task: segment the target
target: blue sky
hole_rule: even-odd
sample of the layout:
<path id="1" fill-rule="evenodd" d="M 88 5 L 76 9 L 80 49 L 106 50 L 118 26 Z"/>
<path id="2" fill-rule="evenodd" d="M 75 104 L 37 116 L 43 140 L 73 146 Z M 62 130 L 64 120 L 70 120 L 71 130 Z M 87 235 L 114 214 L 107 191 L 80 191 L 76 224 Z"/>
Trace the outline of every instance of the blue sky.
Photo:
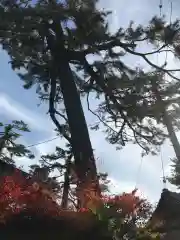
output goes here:
<path id="1" fill-rule="evenodd" d="M 137 186 L 145 197 L 148 197 L 151 201 L 156 202 L 159 197 L 163 187 L 162 180 L 162 173 L 160 156 L 153 157 L 149 156 L 143 159 L 142 168 L 138 175 L 138 171 L 141 159 L 141 150 L 136 146 L 129 145 L 120 151 L 116 151 L 115 147 L 109 144 L 105 141 L 105 137 L 102 131 L 97 132 L 90 132 L 92 144 L 97 158 L 97 164 L 99 171 L 107 171 L 112 182 L 111 188 L 113 192 L 129 191 L 134 188 L 138 178 L 138 184 Z M 9 63 L 8 65 L 9 58 L 5 52 L 0 51 L 0 64 L 1 68 L 0 81 L 0 115 L 1 121 L 19 120 L 23 120 L 29 125 L 31 132 L 23 136 L 22 141 L 25 145 L 29 145 L 49 139 L 55 136 L 54 131 L 53 133 L 54 126 L 46 113 L 48 109 L 45 104 L 38 107 L 39 100 L 34 89 L 28 90 L 24 90 L 21 81 L 14 71 L 12 71 Z M 114 11 L 109 20 L 111 31 L 115 31 L 118 26 L 126 27 L 131 19 L 138 23 L 147 23 L 152 16 L 159 13 L 158 4 L 158 0 L 110 0 L 100 0 L 99 8 L 103 8 Z M 162 157 L 164 162 L 166 175 L 170 172 L 170 158 L 174 158 L 174 153 L 171 145 L 167 142 L 162 148 Z M 54 151 L 55 146 L 61 146 L 65 143 L 58 139 L 49 143 L 40 145 L 32 149 L 38 155 Z M 180 2 L 173 0 L 173 18 L 177 18 L 180 8 Z M 133 57 L 129 57 L 127 60 L 129 64 L 137 65 L 138 64 L 144 64 L 143 61 Z M 170 7 L 169 0 L 164 0 L 163 12 L 169 14 L 170 12 Z M 86 119 L 89 124 L 96 119 L 85 109 Z M 18 160 L 18 164 L 26 166 L 31 163 L 26 158 Z M 174 66 L 175 64 L 173 59 L 169 56 L 169 65 Z M 173 186 L 168 185 L 169 188 L 174 189 Z"/>

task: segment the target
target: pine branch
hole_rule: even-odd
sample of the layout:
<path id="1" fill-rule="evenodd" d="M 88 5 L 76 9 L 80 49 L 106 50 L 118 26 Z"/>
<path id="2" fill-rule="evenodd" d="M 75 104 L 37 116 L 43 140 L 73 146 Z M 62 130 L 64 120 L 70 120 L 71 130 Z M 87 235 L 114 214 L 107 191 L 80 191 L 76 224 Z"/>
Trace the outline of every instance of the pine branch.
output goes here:
<path id="1" fill-rule="evenodd" d="M 89 64 L 85 58 L 84 62 L 85 68 L 86 70 L 89 74 L 103 90 L 106 95 L 107 93 L 107 95 L 111 101 L 112 101 L 114 105 L 120 113 L 125 122 L 128 126 L 133 132 L 136 132 L 136 134 L 141 136 L 144 137 L 146 137 L 145 136 L 139 133 L 134 129 L 132 125 L 129 121 L 127 117 L 124 113 L 123 109 L 119 103 L 118 102 L 116 98 L 113 94 L 111 90 L 105 84 L 104 79 L 103 81 L 102 76 L 99 76 L 92 68 Z"/>
<path id="2" fill-rule="evenodd" d="M 82 51 L 69 51 L 68 49 L 67 53 L 70 61 L 73 60 L 79 61 L 82 65 L 87 54 L 93 54 L 100 51 L 106 51 L 113 48 L 114 47 L 121 47 L 127 52 L 133 55 L 142 57 L 149 65 L 157 70 L 165 73 L 174 79 L 180 81 L 180 78 L 175 77 L 171 72 L 179 72 L 180 70 L 180 69 L 166 69 L 155 64 L 148 59 L 147 56 L 162 52 L 162 51 L 165 52 L 172 51 L 170 50 L 161 50 L 164 48 L 168 46 L 170 44 L 165 44 L 157 50 L 155 51 L 144 53 L 137 52 L 130 49 L 136 47 L 136 45 L 134 44 L 129 44 L 123 43 L 118 40 L 119 41 L 115 40 L 106 44 L 103 44 L 99 46 L 93 46 L 92 48 Z"/>

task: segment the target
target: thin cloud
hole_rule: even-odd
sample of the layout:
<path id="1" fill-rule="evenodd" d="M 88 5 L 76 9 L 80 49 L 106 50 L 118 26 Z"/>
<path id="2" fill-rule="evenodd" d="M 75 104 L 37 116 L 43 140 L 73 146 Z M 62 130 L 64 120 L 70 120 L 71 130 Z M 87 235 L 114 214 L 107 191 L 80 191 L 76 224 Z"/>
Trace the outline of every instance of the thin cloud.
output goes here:
<path id="1" fill-rule="evenodd" d="M 5 116 L 13 120 L 22 120 L 29 125 L 31 129 L 36 130 L 48 132 L 52 132 L 52 126 L 53 126 L 50 121 L 48 121 L 47 117 L 44 116 L 36 113 L 26 108 L 25 105 L 20 104 L 20 103 L 15 101 L 7 95 L 4 93 L 0 93 L 0 114 Z"/>

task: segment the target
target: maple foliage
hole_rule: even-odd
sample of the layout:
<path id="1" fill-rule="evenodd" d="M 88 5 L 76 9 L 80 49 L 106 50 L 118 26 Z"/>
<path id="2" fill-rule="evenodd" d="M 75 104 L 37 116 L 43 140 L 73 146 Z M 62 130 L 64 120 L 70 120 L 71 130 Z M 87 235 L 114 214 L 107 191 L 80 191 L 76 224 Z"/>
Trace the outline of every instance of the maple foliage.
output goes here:
<path id="1" fill-rule="evenodd" d="M 89 209 L 80 209 L 80 211 L 85 212 L 92 211 L 104 225 L 104 229 L 108 229 L 112 236 L 113 236 L 117 239 L 147 239 L 145 240 L 152 239 L 156 239 L 157 234 L 153 235 L 150 229 L 146 229 L 146 224 L 152 212 L 152 207 L 150 203 L 146 199 L 142 199 L 137 193 L 137 188 L 131 192 L 113 196 L 102 196 L 101 205 L 96 196 L 89 194 L 89 198 L 91 196 L 91 201 L 97 204 L 98 202 L 97 208 L 92 208 L 93 204 L 89 205 L 92 207 Z"/>
<path id="2" fill-rule="evenodd" d="M 143 226 L 144 227 L 147 221 L 151 215 L 152 213 L 152 205 L 145 199 L 144 199 L 137 195 L 137 189 L 136 189 L 129 193 L 123 193 L 123 194 L 108 198 L 104 202 L 106 207 L 110 213 L 108 215 L 114 216 L 117 219 L 121 219 L 122 222 L 131 223 L 132 223 L 139 226 Z"/>
<path id="3" fill-rule="evenodd" d="M 46 209 L 45 213 L 51 214 L 55 213 L 55 209 L 59 211 L 59 206 L 43 189 L 44 186 L 42 184 L 34 182 L 33 179 L 26 179 L 18 170 L 11 176 L 7 176 L 0 178 L 0 216 L 7 215 L 14 213 L 18 213 L 23 210 L 28 209 L 36 209 L 39 211 Z M 136 194 L 137 190 L 135 190 L 130 193 L 123 193 L 122 195 L 112 196 L 102 196 L 101 202 L 105 206 L 113 204 L 117 208 L 121 208 L 124 213 L 133 214 L 137 213 L 137 209 L 138 210 L 145 206 L 145 200 L 140 199 Z M 91 207 L 94 203 L 99 202 L 96 196 L 94 196 L 89 193 L 89 201 L 91 201 Z M 89 211 L 92 209 L 85 209 L 83 208 L 79 211 Z"/>
<path id="4" fill-rule="evenodd" d="M 82 208 L 77 211 L 73 210 L 63 211 L 58 203 L 47 191 L 43 191 L 48 187 L 43 183 L 37 182 L 32 178 L 34 177 L 28 178 L 22 175 L 20 171 L 16 171 L 12 176 L 5 176 L 0 178 L 0 223 L 7 223 L 7 221 L 17 216 L 24 216 L 23 214 L 33 220 L 33 216 L 37 216 L 44 217 L 41 219 L 52 219 L 55 217 L 65 217 L 66 220 L 74 218 L 76 223 L 80 220 L 81 221 L 82 214 L 79 213 L 83 211 L 87 218 L 82 218 L 83 224 L 77 224 L 85 227 L 85 222 L 87 222 L 87 226 L 92 224 L 89 216 L 94 216 L 96 220 L 101 221 L 104 230 L 109 231 L 111 236 L 116 236 L 117 239 L 124 239 L 123 236 L 139 236 L 140 233 L 140 238 L 135 238 L 138 239 L 153 239 L 148 231 L 144 227 L 138 228 L 141 226 L 141 221 L 146 219 L 150 211 L 151 207 L 149 203 L 145 199 L 141 199 L 137 194 L 137 190 L 135 190 L 130 193 L 124 193 L 120 195 L 112 196 L 102 196 L 100 199 L 88 190 L 89 202 L 90 200 L 89 208 Z M 146 236 L 142 238 L 142 231 Z M 87 212 L 91 214 L 87 214 Z"/>
<path id="5" fill-rule="evenodd" d="M 10 218 L 25 212 L 29 217 L 33 213 L 50 217 L 62 216 L 63 212 L 58 203 L 52 197 L 52 196 L 45 191 L 46 186 L 40 183 L 35 182 L 33 178 L 28 179 L 22 175 L 18 170 L 11 176 L 5 176 L 0 179 L 0 221 L 5 222 Z M 118 196 L 104 196 L 100 199 L 89 192 L 89 198 L 92 204 L 89 204 L 89 208 L 83 208 L 79 209 L 79 212 L 88 212 L 92 213 L 102 220 L 107 222 L 112 219 L 118 219 L 122 222 L 132 222 L 132 218 L 136 221 L 141 218 L 145 219 L 145 214 L 149 211 L 149 207 L 150 207 L 144 199 L 143 200 L 136 195 L 137 190 L 135 190 L 130 193 L 124 193 Z M 66 213 L 68 214 L 76 211 L 71 210 Z"/>
<path id="6" fill-rule="evenodd" d="M 92 206 L 96 205 L 98 208 L 100 205 L 100 204 L 107 208 L 112 207 L 116 209 L 116 210 L 121 209 L 121 213 L 125 215 L 128 215 L 141 216 L 145 213 L 149 212 L 151 205 L 144 199 L 140 198 L 137 194 L 138 189 L 136 189 L 129 193 L 123 193 L 119 195 L 112 196 L 108 196 L 104 195 L 100 200 L 99 197 L 94 195 L 94 193 L 89 190 L 88 192 L 87 190 L 87 196 L 89 199 L 89 204 L 90 208 L 86 209 L 84 208 L 79 210 L 82 211 L 88 211 L 92 210 L 91 207 Z"/>
<path id="7" fill-rule="evenodd" d="M 23 176 L 18 170 L 11 176 L 6 176 L 1 178 L 0 183 L 0 221 L 4 221 L 13 215 L 18 214 L 24 211 L 33 211 L 43 214 L 52 216 L 53 215 L 57 215 L 59 210 L 58 204 L 42 189 L 44 189 L 42 185 L 32 180 L 34 179 L 28 179 Z"/>

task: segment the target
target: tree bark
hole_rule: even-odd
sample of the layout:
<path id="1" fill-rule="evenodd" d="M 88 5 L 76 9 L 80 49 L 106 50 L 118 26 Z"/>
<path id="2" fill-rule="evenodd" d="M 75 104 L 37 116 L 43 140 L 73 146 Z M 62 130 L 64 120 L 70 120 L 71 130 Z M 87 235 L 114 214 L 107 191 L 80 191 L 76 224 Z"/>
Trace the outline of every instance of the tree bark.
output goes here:
<path id="1" fill-rule="evenodd" d="M 52 24 L 48 26 L 56 33 L 56 41 L 53 37 L 49 32 L 48 38 L 48 42 L 49 48 L 53 57 L 53 68 L 57 73 L 63 97 L 69 125 L 71 134 L 71 139 L 72 149 L 75 160 L 75 164 L 76 172 L 78 179 L 78 184 L 80 203 L 81 201 L 80 207 L 86 207 L 88 199 L 84 193 L 85 188 L 90 188 L 91 191 L 96 192 L 96 195 L 100 196 L 100 191 L 99 184 L 97 176 L 97 171 L 94 157 L 88 130 L 80 98 L 69 63 L 68 55 L 64 45 L 64 37 L 62 28 L 60 24 L 57 20 L 54 20 Z"/>
<path id="2" fill-rule="evenodd" d="M 170 140 L 172 143 L 176 156 L 179 162 L 180 162 L 180 145 L 177 137 L 175 132 L 171 121 L 169 116 L 165 110 L 163 118 L 164 122 L 165 126 L 166 125 Z"/>

